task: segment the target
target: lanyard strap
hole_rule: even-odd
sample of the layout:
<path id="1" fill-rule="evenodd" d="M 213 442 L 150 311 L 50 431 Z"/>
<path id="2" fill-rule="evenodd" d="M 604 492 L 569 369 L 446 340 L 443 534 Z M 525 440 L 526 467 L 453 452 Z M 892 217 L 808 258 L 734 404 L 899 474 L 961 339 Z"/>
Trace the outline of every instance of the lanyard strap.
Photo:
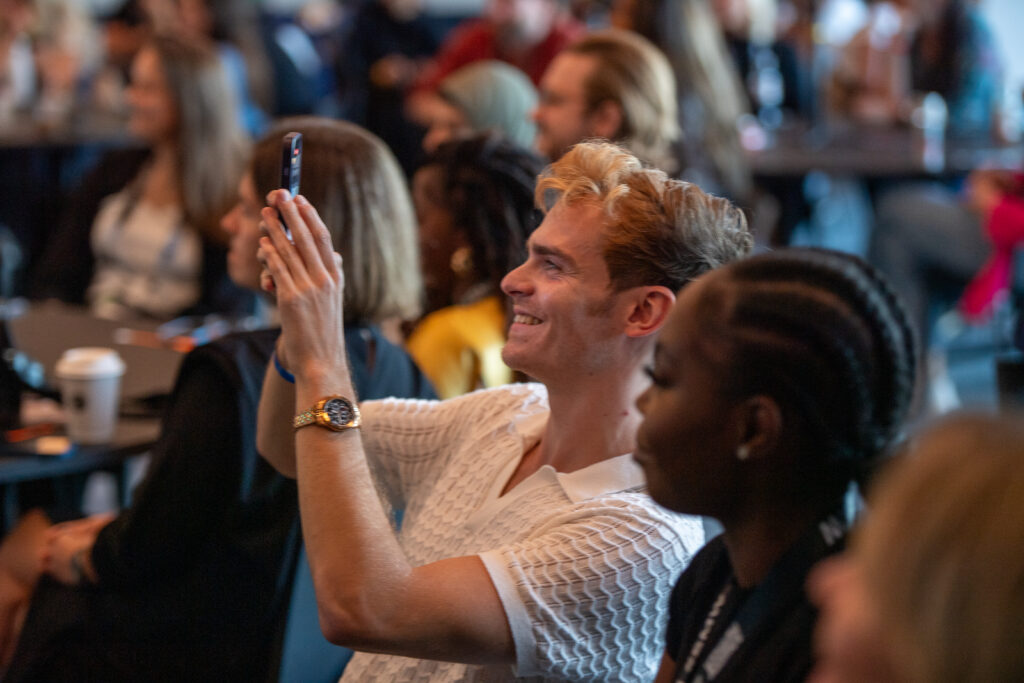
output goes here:
<path id="1" fill-rule="evenodd" d="M 714 601 L 701 629 L 688 655 L 676 680 L 689 681 L 692 673 L 701 659 L 715 626 L 728 599 L 733 590 L 734 582 L 730 576 Z"/>
<path id="2" fill-rule="evenodd" d="M 157 279 L 160 274 L 169 271 L 185 232 L 185 219 L 182 215 L 173 225 L 169 238 L 159 250 L 156 267 L 148 270 L 147 279 L 150 290 L 155 292 L 157 288 Z M 113 251 L 113 246 L 122 236 L 129 219 L 141 200 L 141 189 L 138 183 L 134 183 L 125 189 L 125 201 L 111 230 L 104 244 L 107 252 Z"/>
<path id="3" fill-rule="evenodd" d="M 806 575 L 816 562 L 832 553 L 833 548 L 846 537 L 847 527 L 839 514 L 829 514 L 810 529 L 775 564 L 764 579 L 743 601 L 729 626 L 722 632 L 713 648 L 708 651 L 708 645 L 735 585 L 734 578 L 730 576 L 714 602 L 697 637 L 686 656 L 678 673 L 676 680 L 688 683 L 706 683 L 715 679 L 746 641 L 759 630 L 772 624 L 772 613 L 790 604 L 792 596 L 802 591 Z"/>

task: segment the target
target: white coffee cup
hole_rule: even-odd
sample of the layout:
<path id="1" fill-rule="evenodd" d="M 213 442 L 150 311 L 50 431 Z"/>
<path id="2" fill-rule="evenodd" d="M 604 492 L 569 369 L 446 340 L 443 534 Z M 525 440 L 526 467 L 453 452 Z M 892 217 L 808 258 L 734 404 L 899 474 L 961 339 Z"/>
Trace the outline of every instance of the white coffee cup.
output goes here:
<path id="1" fill-rule="evenodd" d="M 125 371 L 125 364 L 115 350 L 101 347 L 82 347 L 66 350 L 55 366 L 55 374 L 60 384 L 64 409 L 66 414 L 68 435 L 73 441 L 85 444 L 108 443 L 113 437 L 117 421 L 121 378 Z"/>

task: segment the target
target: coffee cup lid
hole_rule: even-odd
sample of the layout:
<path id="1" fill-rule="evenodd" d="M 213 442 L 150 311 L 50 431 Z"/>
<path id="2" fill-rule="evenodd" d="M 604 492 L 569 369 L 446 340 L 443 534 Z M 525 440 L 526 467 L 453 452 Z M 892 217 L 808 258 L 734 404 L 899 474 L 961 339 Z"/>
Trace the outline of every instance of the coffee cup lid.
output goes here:
<path id="1" fill-rule="evenodd" d="M 59 377 L 73 379 L 90 379 L 122 376 L 125 370 L 125 363 L 114 349 L 99 347 L 81 347 L 66 350 L 57 363 L 55 369 L 55 374 Z"/>

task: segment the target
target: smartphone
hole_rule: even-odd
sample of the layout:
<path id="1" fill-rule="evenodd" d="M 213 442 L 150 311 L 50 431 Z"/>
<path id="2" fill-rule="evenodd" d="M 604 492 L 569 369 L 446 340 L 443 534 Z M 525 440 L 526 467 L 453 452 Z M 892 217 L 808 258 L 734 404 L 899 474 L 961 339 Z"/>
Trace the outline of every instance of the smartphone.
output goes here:
<path id="1" fill-rule="evenodd" d="M 281 175 L 280 187 L 289 191 L 292 198 L 298 195 L 300 191 L 301 170 L 302 162 L 302 134 L 297 132 L 289 132 L 282 138 Z M 286 235 L 291 239 L 291 232 L 284 223 L 284 220 L 279 211 L 279 219 L 285 228 Z"/>

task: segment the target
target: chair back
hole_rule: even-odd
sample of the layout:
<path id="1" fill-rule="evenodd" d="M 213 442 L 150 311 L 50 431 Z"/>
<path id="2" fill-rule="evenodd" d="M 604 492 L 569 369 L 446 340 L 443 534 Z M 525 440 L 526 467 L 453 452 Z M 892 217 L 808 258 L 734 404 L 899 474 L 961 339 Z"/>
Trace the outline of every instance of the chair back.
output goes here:
<path id="1" fill-rule="evenodd" d="M 297 559 L 281 648 L 278 683 L 337 683 L 352 653 L 349 649 L 333 645 L 325 639 L 320 628 L 316 600 L 311 573 L 305 550 L 302 545 Z"/>

